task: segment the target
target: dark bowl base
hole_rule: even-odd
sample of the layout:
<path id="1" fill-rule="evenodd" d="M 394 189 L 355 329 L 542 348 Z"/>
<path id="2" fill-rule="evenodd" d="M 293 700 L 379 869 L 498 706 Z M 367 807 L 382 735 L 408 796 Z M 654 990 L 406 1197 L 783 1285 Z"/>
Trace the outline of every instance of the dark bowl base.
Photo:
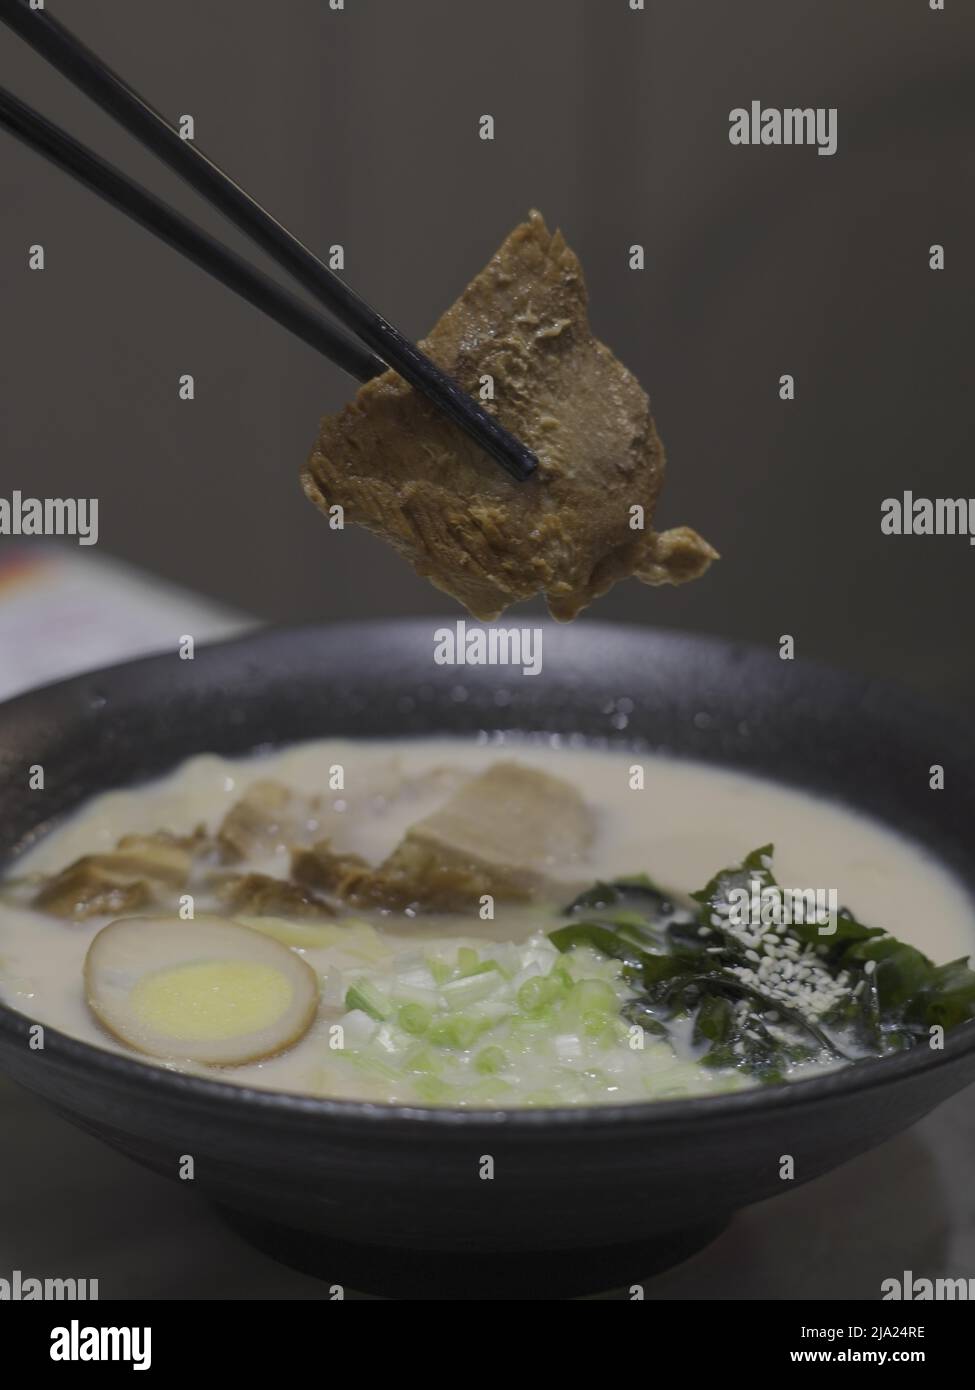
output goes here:
<path id="1" fill-rule="evenodd" d="M 353 1244 L 261 1220 L 222 1204 L 213 1204 L 221 1216 L 245 1241 L 280 1263 L 342 1289 L 394 1300 L 563 1300 L 620 1290 L 628 1298 L 631 1287 L 685 1260 L 713 1242 L 727 1226 L 728 1219 L 634 1244 L 555 1251 L 448 1254 Z"/>

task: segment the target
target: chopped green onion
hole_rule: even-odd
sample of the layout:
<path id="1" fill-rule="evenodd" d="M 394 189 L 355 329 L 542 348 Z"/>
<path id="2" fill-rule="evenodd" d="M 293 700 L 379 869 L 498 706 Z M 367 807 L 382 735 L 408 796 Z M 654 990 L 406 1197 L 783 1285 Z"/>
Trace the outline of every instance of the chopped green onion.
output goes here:
<path id="1" fill-rule="evenodd" d="M 406 1069 L 412 1072 L 435 1074 L 442 1069 L 442 1058 L 428 1046 L 422 1045 L 413 1048 L 407 1054 L 404 1060 Z"/>
<path id="2" fill-rule="evenodd" d="M 392 1012 L 392 1003 L 371 981 L 360 979 L 349 988 L 345 997 L 345 1008 L 350 1011 L 361 1010 L 377 1020 L 382 1021 L 389 1017 Z"/>
<path id="3" fill-rule="evenodd" d="M 586 1035 L 593 1038 L 598 1037 L 611 1022 L 611 1017 L 607 1012 L 595 1009 L 586 1011 L 582 1016 L 582 1029 Z"/>
<path id="4" fill-rule="evenodd" d="M 455 1048 L 461 1050 L 469 1049 L 486 1026 L 480 1021 L 465 1015 L 451 1015 L 436 1020 L 431 1027 L 428 1034 L 429 1041 L 438 1046 Z"/>
<path id="5" fill-rule="evenodd" d="M 479 969 L 477 972 L 447 983 L 442 988 L 442 995 L 448 1008 L 462 1008 L 487 997 L 503 984 L 502 978 L 498 972 L 491 970 L 485 972 Z"/>
<path id="6" fill-rule="evenodd" d="M 538 1014 L 549 1005 L 561 1000 L 566 996 L 569 989 L 561 977 L 551 974 L 547 976 L 532 976 L 519 987 L 516 998 L 519 1006 L 527 1014 Z"/>
<path id="7" fill-rule="evenodd" d="M 421 1004 L 413 1003 L 407 1003 L 400 1008 L 398 1016 L 399 1026 L 407 1033 L 413 1036 L 422 1036 L 430 1027 L 433 1017 L 431 1010 Z"/>
<path id="8" fill-rule="evenodd" d="M 480 964 L 480 958 L 478 953 L 475 949 L 465 946 L 460 946 L 457 953 L 457 970 L 462 977 L 476 972 Z"/>
<path id="9" fill-rule="evenodd" d="M 478 1072 L 488 1075 L 492 1075 L 504 1069 L 508 1062 L 508 1058 L 503 1049 L 495 1045 L 489 1045 L 480 1051 L 474 1059 L 474 1067 Z"/>
<path id="10" fill-rule="evenodd" d="M 368 1074 L 384 1080 L 403 1081 L 403 1074 L 401 1070 L 373 1054 L 348 1050 L 341 1054 L 345 1059 L 352 1063 L 360 1070 Z"/>
<path id="11" fill-rule="evenodd" d="M 420 1075 L 414 1082 L 414 1088 L 419 1099 L 433 1104 L 443 1103 L 448 1100 L 454 1092 L 454 1088 L 438 1077 L 429 1075 Z"/>
<path id="12" fill-rule="evenodd" d="M 542 1009 L 548 1001 L 548 991 L 544 977 L 538 976 L 532 976 L 519 987 L 516 997 L 519 1008 L 526 1013 L 534 1013 Z"/>
<path id="13" fill-rule="evenodd" d="M 427 958 L 426 962 L 436 984 L 442 985 L 450 980 L 453 972 L 451 966 L 439 957 L 434 956 Z"/>
<path id="14" fill-rule="evenodd" d="M 570 993 L 570 1003 L 583 1014 L 592 1011 L 611 1013 L 618 1008 L 617 995 L 610 984 L 601 980 L 586 978 L 575 983 Z"/>

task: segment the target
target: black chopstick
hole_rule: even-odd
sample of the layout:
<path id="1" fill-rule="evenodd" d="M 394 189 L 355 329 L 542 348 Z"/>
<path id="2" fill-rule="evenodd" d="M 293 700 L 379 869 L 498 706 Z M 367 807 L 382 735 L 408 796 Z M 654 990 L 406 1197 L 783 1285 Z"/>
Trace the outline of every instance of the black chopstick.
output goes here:
<path id="1" fill-rule="evenodd" d="M 0 0 L 0 18 L 48 61 L 212 203 L 334 313 L 341 323 L 455 422 L 518 481 L 530 477 L 537 467 L 536 456 L 502 427 L 433 362 L 366 303 L 190 141 L 184 140 L 173 126 L 44 9 L 32 10 L 28 0 Z"/>
<path id="2" fill-rule="evenodd" d="M 10 93 L 0 87 L 0 126 L 8 131 L 178 251 L 361 382 L 383 373 L 385 365 L 377 356 L 338 331 L 296 297 L 178 213 Z"/>

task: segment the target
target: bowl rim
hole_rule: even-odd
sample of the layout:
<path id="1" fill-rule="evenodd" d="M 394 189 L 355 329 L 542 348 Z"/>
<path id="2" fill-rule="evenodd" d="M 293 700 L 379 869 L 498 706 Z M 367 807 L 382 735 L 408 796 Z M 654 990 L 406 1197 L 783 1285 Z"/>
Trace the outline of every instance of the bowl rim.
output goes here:
<path id="1" fill-rule="evenodd" d="M 44 1047 L 33 1054 L 37 1063 L 92 1071 L 107 1080 L 121 1081 L 207 1110 L 208 1115 L 230 1118 L 234 1110 L 259 1116 L 337 1123 L 339 1127 L 381 1126 L 426 1131 L 504 1130 L 505 1137 L 530 1136 L 542 1129 L 579 1130 L 596 1134 L 621 1125 L 663 1129 L 710 1122 L 728 1122 L 780 1113 L 890 1086 L 907 1077 L 921 1076 L 975 1053 L 975 1019 L 947 1032 L 942 1049 L 919 1047 L 889 1057 L 864 1059 L 815 1077 L 721 1093 L 668 1100 L 645 1100 L 577 1106 L 491 1108 L 432 1106 L 315 1096 L 263 1088 L 171 1070 L 162 1064 L 116 1052 L 72 1036 L 0 1001 L 0 1043 L 27 1046 L 31 1027 L 43 1027 Z M 352 630 L 402 629 L 410 624 L 430 628 L 453 621 L 433 615 L 428 618 L 383 619 L 288 626 L 258 626 L 245 633 L 204 645 L 197 653 L 248 654 L 271 641 Z M 725 654 L 771 655 L 765 647 L 724 637 L 634 625 L 589 622 L 585 628 L 596 635 L 684 642 Z M 0 714 L 91 680 L 102 681 L 149 670 L 154 664 L 171 661 L 169 654 L 151 654 L 27 690 L 0 704 Z M 848 682 L 865 678 L 822 662 L 801 659 L 794 667 Z M 896 698 L 922 708 L 928 702 L 892 682 L 869 680 Z M 928 705 L 933 715 L 946 713 Z"/>

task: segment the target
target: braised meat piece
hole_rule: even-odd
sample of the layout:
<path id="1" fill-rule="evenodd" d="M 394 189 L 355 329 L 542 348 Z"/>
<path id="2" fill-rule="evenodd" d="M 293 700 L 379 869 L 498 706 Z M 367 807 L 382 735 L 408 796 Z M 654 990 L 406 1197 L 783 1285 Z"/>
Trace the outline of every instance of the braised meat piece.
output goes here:
<path id="1" fill-rule="evenodd" d="M 149 835 L 130 834 L 122 837 L 114 851 L 83 856 L 43 882 L 33 900 L 33 905 L 45 913 L 83 921 L 89 917 L 134 912 L 152 902 L 167 903 L 172 902 L 187 883 L 196 857 L 206 845 L 205 833 L 200 827 L 192 836 L 177 836 L 163 830 Z"/>
<path id="2" fill-rule="evenodd" d="M 664 453 L 645 394 L 637 381 L 593 335 L 587 319 L 587 293 L 580 264 L 559 233 L 550 234 L 538 212 L 508 236 L 507 240 L 420 346 L 476 398 L 490 377 L 498 419 L 537 453 L 541 467 L 527 483 L 512 482 L 471 440 L 392 371 L 365 384 L 345 410 L 322 421 L 318 442 L 301 476 L 306 495 L 324 510 L 340 504 L 346 520 L 371 530 L 391 543 L 417 570 L 483 620 L 493 620 L 510 605 L 543 591 L 553 617 L 567 621 L 621 579 L 632 575 L 649 584 L 680 583 L 703 574 L 717 553 L 686 526 L 658 534 L 650 527 L 664 473 Z"/>
<path id="3" fill-rule="evenodd" d="M 370 874 L 357 864 L 342 888 L 348 901 L 360 907 L 379 905 L 398 909 L 413 906 L 426 911 L 464 911 L 476 906 L 481 895 L 490 895 L 501 901 L 525 901 L 570 869 L 587 851 L 593 834 L 592 814 L 574 787 L 563 780 L 513 762 L 500 763 L 470 779 L 431 814 L 412 825 L 394 851 Z"/>

